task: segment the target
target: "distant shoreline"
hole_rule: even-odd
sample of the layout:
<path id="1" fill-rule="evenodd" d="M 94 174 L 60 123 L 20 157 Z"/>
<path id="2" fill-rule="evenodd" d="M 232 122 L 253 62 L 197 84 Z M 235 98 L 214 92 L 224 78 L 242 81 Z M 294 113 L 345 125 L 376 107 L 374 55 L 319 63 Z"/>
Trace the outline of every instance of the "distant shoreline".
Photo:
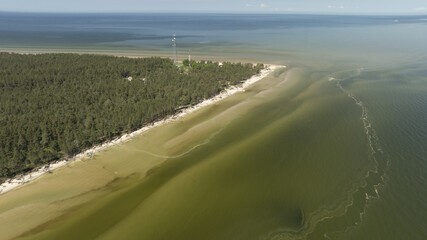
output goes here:
<path id="1" fill-rule="evenodd" d="M 52 54 L 56 53 L 77 54 L 86 54 L 105 55 L 109 55 L 118 57 L 139 58 L 153 57 L 157 57 L 172 58 L 172 51 L 157 50 L 143 49 L 140 50 L 136 49 L 112 49 L 104 48 L 96 49 L 72 48 L 65 48 L 57 47 L 59 48 L 30 47 L 26 48 L 26 47 L 19 48 L 14 47 L 10 48 L 1 48 L 0 52 L 14 53 L 21 54 Z M 257 59 L 245 57 L 228 56 L 224 54 L 214 55 L 212 53 L 206 54 L 195 51 L 191 51 L 191 58 L 197 61 L 204 60 L 208 60 L 216 62 L 224 62 L 224 61 L 236 63 L 239 62 L 246 62 L 253 63 L 264 62 L 260 59 Z M 188 58 L 188 52 L 182 51 L 178 51 L 178 62 Z"/>
<path id="2" fill-rule="evenodd" d="M 8 179 L 0 185 L 0 195 L 4 194 L 12 190 L 31 182 L 48 173 L 50 173 L 54 170 L 65 166 L 69 163 L 86 158 L 90 158 L 94 155 L 109 148 L 123 143 L 149 130 L 158 126 L 163 125 L 181 118 L 193 112 L 210 105 L 239 92 L 243 92 L 246 88 L 264 78 L 278 68 L 287 66 L 271 65 L 266 65 L 266 67 L 259 73 L 246 80 L 242 84 L 235 86 L 231 86 L 212 98 L 207 99 L 194 106 L 183 109 L 179 112 L 166 118 L 147 125 L 131 133 L 125 134 L 105 143 L 97 145 L 74 156 L 62 159 L 39 167 L 26 174 L 20 174 L 12 178 Z"/>

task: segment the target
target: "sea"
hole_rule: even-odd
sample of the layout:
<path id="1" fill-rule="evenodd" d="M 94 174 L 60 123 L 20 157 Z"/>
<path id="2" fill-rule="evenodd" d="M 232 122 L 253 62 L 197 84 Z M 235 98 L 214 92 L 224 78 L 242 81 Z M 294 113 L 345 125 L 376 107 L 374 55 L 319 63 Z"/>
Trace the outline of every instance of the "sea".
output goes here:
<path id="1" fill-rule="evenodd" d="M 218 119 L 224 123 L 212 125 L 205 133 L 189 121 L 183 134 L 191 130 L 203 132 L 194 146 L 168 160 L 136 185 L 106 204 L 103 213 L 76 217 L 61 234 L 84 231 L 90 236 L 104 239 L 175 239 L 427 239 L 427 15 L 315 15 L 293 14 L 221 14 L 95 13 L 22 13 L 0 12 L 0 51 L 28 53 L 43 52 L 68 52 L 125 55 L 150 55 L 173 56 L 172 37 L 176 34 L 178 58 L 182 60 L 190 54 L 197 59 L 213 57 L 287 66 L 238 99 L 223 108 L 221 114 L 234 117 Z M 103 228 L 80 228 L 78 222 L 95 221 L 102 225 L 104 219 L 112 220 Z M 136 207 L 122 209 L 125 203 Z M 48 239 L 49 234 L 42 232 L 43 238 Z M 238 104 L 249 106 L 239 110 Z"/>

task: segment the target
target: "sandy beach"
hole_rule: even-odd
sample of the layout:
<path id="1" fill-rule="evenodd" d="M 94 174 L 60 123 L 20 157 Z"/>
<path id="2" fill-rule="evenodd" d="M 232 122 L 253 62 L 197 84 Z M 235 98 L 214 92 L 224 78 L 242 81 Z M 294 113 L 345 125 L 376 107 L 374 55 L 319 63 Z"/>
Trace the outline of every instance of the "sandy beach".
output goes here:
<path id="1" fill-rule="evenodd" d="M 182 109 L 181 111 L 173 115 L 143 127 L 131 133 L 125 134 L 110 141 L 93 147 L 72 157 L 63 159 L 40 167 L 35 169 L 29 173 L 23 175 L 19 175 L 6 181 L 0 185 L 0 195 L 10 191 L 33 181 L 44 175 L 75 161 L 83 159 L 91 158 L 98 153 L 112 147 L 126 142 L 139 135 L 151 129 L 177 120 L 193 112 L 210 105 L 239 92 L 243 92 L 247 88 L 253 84 L 264 78 L 274 71 L 275 69 L 287 66 L 271 65 L 266 65 L 266 67 L 258 74 L 251 77 L 239 85 L 231 86 L 224 90 L 219 94 L 209 99 L 207 99 L 194 106 Z"/>

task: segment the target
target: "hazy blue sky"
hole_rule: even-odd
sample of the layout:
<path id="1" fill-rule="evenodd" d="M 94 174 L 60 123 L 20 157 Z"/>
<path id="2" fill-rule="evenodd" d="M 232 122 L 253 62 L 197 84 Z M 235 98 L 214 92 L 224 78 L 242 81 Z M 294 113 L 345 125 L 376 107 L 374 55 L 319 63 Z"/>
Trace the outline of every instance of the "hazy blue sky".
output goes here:
<path id="1" fill-rule="evenodd" d="M 0 0 L 0 11 L 63 12 L 255 12 L 259 13 L 286 12 L 307 12 L 330 13 L 409 13 L 413 14 L 418 13 L 427 13 L 427 0 L 264 0 L 260 1 L 246 0 Z"/>

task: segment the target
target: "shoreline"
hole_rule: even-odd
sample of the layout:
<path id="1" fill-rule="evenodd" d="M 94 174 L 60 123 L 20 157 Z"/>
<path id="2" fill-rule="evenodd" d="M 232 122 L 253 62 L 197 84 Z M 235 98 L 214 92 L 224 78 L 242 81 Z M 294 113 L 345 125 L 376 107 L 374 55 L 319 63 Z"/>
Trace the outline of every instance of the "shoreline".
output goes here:
<path id="1" fill-rule="evenodd" d="M 141 128 L 133 132 L 121 135 L 112 140 L 92 147 L 72 157 L 65 158 L 39 167 L 26 174 L 20 174 L 12 178 L 8 179 L 0 185 L 0 196 L 12 190 L 20 187 L 37 179 L 46 174 L 50 173 L 55 170 L 65 166 L 73 162 L 86 158 L 92 158 L 93 155 L 106 150 L 112 147 L 126 142 L 151 129 L 177 120 L 193 112 L 222 100 L 239 92 L 244 92 L 246 88 L 266 77 L 275 70 L 282 67 L 286 69 L 286 66 L 274 65 L 266 65 L 266 67 L 259 73 L 251 77 L 238 85 L 228 87 L 212 98 L 206 99 L 196 105 L 188 107 L 176 113 L 161 120 L 156 121 Z"/>

